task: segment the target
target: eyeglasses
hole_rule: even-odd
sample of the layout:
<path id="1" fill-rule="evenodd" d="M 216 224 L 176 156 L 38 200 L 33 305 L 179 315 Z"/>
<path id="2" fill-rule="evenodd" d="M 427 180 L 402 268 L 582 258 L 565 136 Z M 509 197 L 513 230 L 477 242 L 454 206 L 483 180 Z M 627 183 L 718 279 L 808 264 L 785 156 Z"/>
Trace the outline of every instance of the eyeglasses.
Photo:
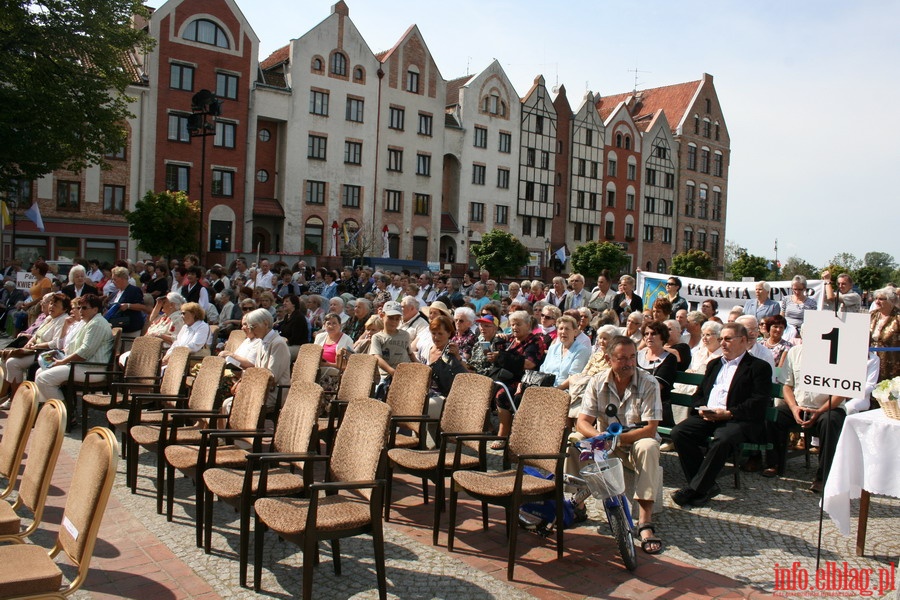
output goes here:
<path id="1" fill-rule="evenodd" d="M 667 281 L 666 286 L 677 286 L 677 284 L 673 282 L 668 282 Z"/>
<path id="2" fill-rule="evenodd" d="M 736 340 L 742 339 L 743 336 L 738 337 L 736 336 L 733 336 L 729 337 L 720 337 L 718 338 L 721 343 L 729 343 Z"/>
<path id="3" fill-rule="evenodd" d="M 543 314 L 542 313 L 541 318 L 551 319 L 554 318 L 553 315 Z"/>
<path id="4" fill-rule="evenodd" d="M 241 306 L 241 310 L 245 312 L 253 310 L 253 307 L 249 306 Z"/>

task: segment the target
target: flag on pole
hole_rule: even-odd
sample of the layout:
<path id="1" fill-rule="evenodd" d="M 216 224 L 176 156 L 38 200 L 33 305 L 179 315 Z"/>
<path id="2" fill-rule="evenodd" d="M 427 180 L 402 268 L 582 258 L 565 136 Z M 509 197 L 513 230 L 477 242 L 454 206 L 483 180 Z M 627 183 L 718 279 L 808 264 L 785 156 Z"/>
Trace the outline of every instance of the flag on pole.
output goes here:
<path id="1" fill-rule="evenodd" d="M 565 263 L 567 259 L 566 253 L 565 246 L 564 246 L 560 248 L 555 252 L 555 255 L 560 262 L 560 263 L 565 264 Z"/>
<path id="2" fill-rule="evenodd" d="M 43 222 L 38 203 L 34 202 L 29 209 L 25 210 L 24 214 L 27 218 L 33 222 L 39 231 L 44 232 L 45 228 Z"/>
<path id="3" fill-rule="evenodd" d="M 0 214 L 3 217 L 0 217 L 0 228 L 4 228 L 4 229 L 12 223 L 10 214 L 8 208 L 7 202 L 0 202 Z"/>

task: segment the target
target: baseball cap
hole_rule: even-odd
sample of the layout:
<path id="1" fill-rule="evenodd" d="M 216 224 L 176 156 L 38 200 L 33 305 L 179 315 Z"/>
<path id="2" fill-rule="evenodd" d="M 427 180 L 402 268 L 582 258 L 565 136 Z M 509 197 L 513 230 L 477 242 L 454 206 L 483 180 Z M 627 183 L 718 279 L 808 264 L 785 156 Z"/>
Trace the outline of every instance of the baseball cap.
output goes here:
<path id="1" fill-rule="evenodd" d="M 485 315 L 476 319 L 475 323 L 489 323 L 495 326 L 499 327 L 499 319 L 492 315 Z"/>
<path id="2" fill-rule="evenodd" d="M 393 301 L 389 301 L 384 304 L 382 309 L 385 316 L 402 316 L 402 311 L 400 303 Z"/>

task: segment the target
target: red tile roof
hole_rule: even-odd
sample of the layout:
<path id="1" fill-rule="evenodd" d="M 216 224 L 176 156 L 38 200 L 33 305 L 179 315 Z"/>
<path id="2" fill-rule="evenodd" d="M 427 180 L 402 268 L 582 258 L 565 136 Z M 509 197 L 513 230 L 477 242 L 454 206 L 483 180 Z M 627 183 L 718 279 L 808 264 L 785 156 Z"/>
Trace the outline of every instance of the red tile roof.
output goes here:
<path id="1" fill-rule="evenodd" d="M 628 110 L 636 122 L 646 117 L 649 121 L 659 109 L 664 110 L 668 121 L 673 130 L 677 128 L 702 82 L 698 80 L 689 82 L 614 95 L 600 97 L 597 103 L 597 107 L 602 119 L 606 120 L 620 102 L 628 101 Z"/>
<path id="2" fill-rule="evenodd" d="M 455 221 L 450 213 L 441 213 L 441 233 L 459 233 L 459 229 Z"/>
<path id="3" fill-rule="evenodd" d="M 260 63 L 260 66 L 263 70 L 271 68 L 277 65 L 288 61 L 290 56 L 290 45 L 288 44 L 276 50 L 272 53 L 265 60 Z"/>
<path id="4" fill-rule="evenodd" d="M 468 75 L 453 79 L 447 82 L 446 93 L 446 105 L 454 105 L 459 103 L 459 90 L 469 81 L 475 76 L 473 75 Z"/>
<path id="5" fill-rule="evenodd" d="M 285 214 L 283 209 L 279 202 L 275 199 L 269 198 L 255 198 L 254 201 L 253 212 L 254 216 L 270 216 L 283 218 Z"/>

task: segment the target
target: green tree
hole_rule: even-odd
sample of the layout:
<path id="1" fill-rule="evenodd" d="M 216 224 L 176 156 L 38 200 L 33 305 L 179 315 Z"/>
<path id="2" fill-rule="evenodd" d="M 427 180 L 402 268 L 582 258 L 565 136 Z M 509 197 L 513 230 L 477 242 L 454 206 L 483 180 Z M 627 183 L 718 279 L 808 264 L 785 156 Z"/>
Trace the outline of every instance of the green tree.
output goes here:
<path id="1" fill-rule="evenodd" d="M 842 272 L 852 273 L 851 274 L 863 266 L 863 262 L 851 253 L 842 252 L 835 255 L 829 262 L 828 269 L 832 274 L 833 278 Z"/>
<path id="2" fill-rule="evenodd" d="M 725 278 L 730 277 L 731 269 L 731 264 L 738 259 L 741 253 L 747 253 L 746 248 L 740 246 L 735 242 L 731 240 L 726 240 L 724 247 L 724 268 Z"/>
<path id="3" fill-rule="evenodd" d="M 5 0 L 0 7 L 0 37 L 3 41 L 0 53 L 0 130 L 0 181 L 15 177 L 34 179 L 61 167 L 79 170 L 90 164 L 104 164 L 104 155 L 122 146 L 125 140 L 123 122 L 130 117 L 126 87 L 133 83 L 133 71 L 124 64 L 132 53 L 143 54 L 151 49 L 154 42 L 147 32 L 132 26 L 133 16 L 149 14 L 139 0 Z"/>
<path id="4" fill-rule="evenodd" d="M 854 280 L 863 291 L 873 291 L 882 287 L 887 281 L 887 277 L 882 269 L 871 266 L 864 266 L 857 270 L 854 275 Z"/>
<path id="5" fill-rule="evenodd" d="M 127 211 L 125 216 L 130 226 L 130 237 L 137 241 L 137 248 L 154 256 L 165 256 L 182 255 L 196 250 L 200 231 L 200 221 L 199 204 L 189 199 L 184 192 L 165 192 L 157 193 L 149 190 L 142 199 L 136 203 L 134 211 Z"/>
<path id="6" fill-rule="evenodd" d="M 731 276 L 733 281 L 739 281 L 745 277 L 751 277 L 755 280 L 764 280 L 770 278 L 772 274 L 768 260 L 762 257 L 749 254 L 744 250 L 731 265 Z"/>
<path id="7" fill-rule="evenodd" d="M 615 275 L 621 272 L 629 263 L 628 255 L 617 245 L 609 242 L 589 242 L 577 247 L 571 258 L 572 272 L 579 273 L 586 277 L 597 277 L 603 269 L 608 269 L 611 274 Z"/>
<path id="8" fill-rule="evenodd" d="M 693 249 L 676 255 L 672 257 L 671 274 L 676 275 L 698 278 L 707 278 L 712 276 L 714 267 L 713 260 L 711 256 L 706 252 L 698 249 Z"/>
<path id="9" fill-rule="evenodd" d="M 866 253 L 863 260 L 864 266 L 874 268 L 880 271 L 882 275 L 882 285 L 890 279 L 893 272 L 898 266 L 893 256 L 884 252 L 873 252 Z"/>
<path id="10" fill-rule="evenodd" d="M 820 272 L 816 267 L 810 263 L 796 256 L 792 256 L 783 263 L 781 270 L 781 277 L 784 279 L 790 279 L 797 275 L 800 275 L 808 279 L 818 279 Z"/>
<path id="11" fill-rule="evenodd" d="M 471 244 L 470 251 L 475 257 L 478 266 L 489 271 L 493 277 L 516 277 L 522 268 L 528 264 L 530 257 L 527 248 L 514 236 L 507 232 L 495 229 L 483 235 L 481 241 Z"/>

